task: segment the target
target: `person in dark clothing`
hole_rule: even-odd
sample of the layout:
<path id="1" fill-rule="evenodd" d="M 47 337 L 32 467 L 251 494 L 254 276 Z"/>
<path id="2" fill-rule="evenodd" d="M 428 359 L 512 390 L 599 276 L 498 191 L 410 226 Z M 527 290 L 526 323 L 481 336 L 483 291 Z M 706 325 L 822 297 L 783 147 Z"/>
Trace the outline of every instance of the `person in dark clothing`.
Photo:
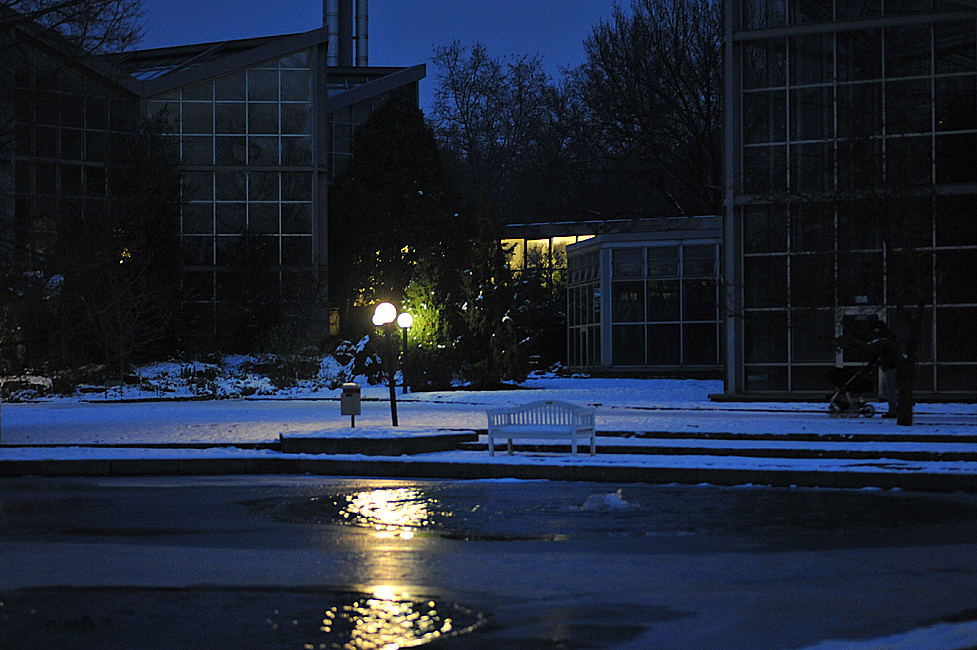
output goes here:
<path id="1" fill-rule="evenodd" d="M 898 342 L 883 322 L 879 321 L 874 326 L 875 338 L 868 343 L 869 348 L 878 355 L 883 376 L 883 383 L 884 391 L 888 404 L 888 409 L 882 418 L 896 418 L 898 401 L 897 386 L 897 371 L 904 361 L 904 355 L 900 352 Z"/>

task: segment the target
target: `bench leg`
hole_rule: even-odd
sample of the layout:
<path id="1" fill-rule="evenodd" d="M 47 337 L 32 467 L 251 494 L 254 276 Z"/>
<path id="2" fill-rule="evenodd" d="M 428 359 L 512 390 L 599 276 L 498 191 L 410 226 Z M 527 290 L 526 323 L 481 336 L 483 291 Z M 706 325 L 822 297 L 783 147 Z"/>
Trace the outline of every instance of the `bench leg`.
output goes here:
<path id="1" fill-rule="evenodd" d="M 509 437 L 508 442 L 508 455 L 512 456 L 513 454 L 513 439 Z"/>
<path id="2" fill-rule="evenodd" d="M 592 456 L 596 454 L 595 441 L 595 436 L 591 436 L 590 452 L 590 456 L 591 454 Z"/>
<path id="3" fill-rule="evenodd" d="M 493 437 L 489 434 L 488 441 L 488 447 L 490 454 L 490 456 L 494 456 L 495 452 L 494 446 L 494 442 Z"/>

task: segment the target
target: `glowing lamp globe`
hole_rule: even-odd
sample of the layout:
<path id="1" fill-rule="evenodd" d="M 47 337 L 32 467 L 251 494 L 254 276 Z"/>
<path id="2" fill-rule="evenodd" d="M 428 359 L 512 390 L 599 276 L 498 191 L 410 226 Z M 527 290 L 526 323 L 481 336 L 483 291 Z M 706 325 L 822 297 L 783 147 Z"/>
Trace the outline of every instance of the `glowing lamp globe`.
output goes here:
<path id="1" fill-rule="evenodd" d="M 373 317 L 373 321 L 374 325 L 379 326 L 394 322 L 397 316 L 397 310 L 395 306 L 388 302 L 377 304 Z"/>

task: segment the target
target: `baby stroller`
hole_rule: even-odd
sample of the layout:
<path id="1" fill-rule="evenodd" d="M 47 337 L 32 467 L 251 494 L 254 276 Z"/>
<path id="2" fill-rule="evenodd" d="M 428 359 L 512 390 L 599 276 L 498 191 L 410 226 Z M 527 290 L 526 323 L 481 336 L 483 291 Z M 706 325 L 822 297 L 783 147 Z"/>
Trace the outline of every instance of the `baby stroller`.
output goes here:
<path id="1" fill-rule="evenodd" d="M 854 395 L 870 392 L 874 384 L 873 380 L 881 363 L 878 357 L 848 377 L 843 368 L 833 368 L 829 373 L 828 380 L 836 389 L 829 402 L 829 417 L 856 417 L 863 416 L 867 418 L 873 417 L 876 411 L 875 407 L 862 397 Z"/>

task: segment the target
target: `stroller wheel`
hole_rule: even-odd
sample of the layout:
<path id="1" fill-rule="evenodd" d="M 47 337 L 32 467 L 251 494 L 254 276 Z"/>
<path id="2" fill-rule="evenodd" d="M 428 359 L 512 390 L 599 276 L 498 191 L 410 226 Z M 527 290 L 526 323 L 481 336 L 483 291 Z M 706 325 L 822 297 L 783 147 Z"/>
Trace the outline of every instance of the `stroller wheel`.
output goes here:
<path id="1" fill-rule="evenodd" d="M 828 412 L 830 417 L 838 417 L 842 415 L 842 409 L 838 404 L 834 402 L 830 402 Z"/>
<path id="2" fill-rule="evenodd" d="M 875 415 L 876 411 L 875 407 L 870 404 L 866 404 L 861 407 L 861 415 L 867 418 L 871 418 Z"/>

